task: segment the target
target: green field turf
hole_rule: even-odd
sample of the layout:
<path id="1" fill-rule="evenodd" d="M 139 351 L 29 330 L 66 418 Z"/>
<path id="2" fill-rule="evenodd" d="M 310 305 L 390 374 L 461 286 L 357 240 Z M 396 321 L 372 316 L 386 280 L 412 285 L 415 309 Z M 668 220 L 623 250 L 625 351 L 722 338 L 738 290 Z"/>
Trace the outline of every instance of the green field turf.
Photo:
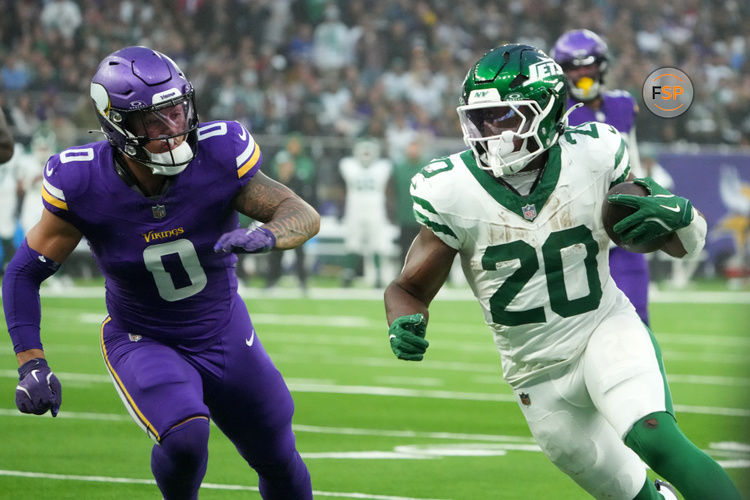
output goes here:
<path id="1" fill-rule="evenodd" d="M 313 291 L 311 298 L 247 298 L 248 305 L 260 338 L 287 380 L 296 402 L 295 429 L 299 448 L 310 469 L 317 498 L 414 499 L 579 499 L 587 496 L 543 457 L 531 438 L 521 414 L 500 374 L 499 358 L 476 302 L 439 297 L 433 304 L 428 335 L 431 345 L 423 363 L 397 361 L 388 346 L 382 301 L 377 298 L 358 300 L 333 300 Z M 0 339 L 0 499 L 160 499 L 148 466 L 151 442 L 130 419 L 110 383 L 98 347 L 99 322 L 105 317 L 103 298 L 44 297 L 43 334 L 48 360 L 63 384 L 63 405 L 58 418 L 19 415 L 13 401 L 17 367 L 8 338 Z M 722 462 L 748 498 L 750 490 L 750 306 L 744 297 L 734 303 L 708 303 L 678 294 L 678 302 L 657 302 L 652 305 L 653 328 L 662 347 L 680 425 L 698 446 Z M 201 492 L 201 499 L 258 498 L 257 478 L 215 426 L 212 430 L 208 471 Z"/>

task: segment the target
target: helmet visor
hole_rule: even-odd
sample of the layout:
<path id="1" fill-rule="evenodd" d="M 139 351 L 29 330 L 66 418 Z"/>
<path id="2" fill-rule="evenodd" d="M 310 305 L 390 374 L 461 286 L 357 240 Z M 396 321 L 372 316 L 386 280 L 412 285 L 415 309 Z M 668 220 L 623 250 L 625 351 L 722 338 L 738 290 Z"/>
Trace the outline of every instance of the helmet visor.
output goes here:
<path id="1" fill-rule="evenodd" d="M 465 126 L 465 131 L 470 139 L 485 139 L 498 136 L 507 131 L 517 134 L 524 134 L 529 131 L 531 123 L 536 114 L 532 106 L 526 103 L 512 103 L 514 104 L 490 105 L 481 106 L 473 105 L 459 107 L 458 112 L 461 122 Z"/>
<path id="2" fill-rule="evenodd" d="M 195 128 L 197 124 L 196 115 L 193 104 L 192 96 L 186 94 L 175 99 L 139 110 L 128 112 L 125 121 L 125 127 L 142 143 L 154 140 L 162 140 L 185 135 Z"/>

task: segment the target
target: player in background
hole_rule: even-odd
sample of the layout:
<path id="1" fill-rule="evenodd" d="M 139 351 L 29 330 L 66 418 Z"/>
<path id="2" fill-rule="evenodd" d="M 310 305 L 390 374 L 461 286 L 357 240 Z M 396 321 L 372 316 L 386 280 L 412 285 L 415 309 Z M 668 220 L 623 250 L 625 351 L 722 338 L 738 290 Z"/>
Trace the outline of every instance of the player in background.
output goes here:
<path id="1" fill-rule="evenodd" d="M 566 32 L 556 40 L 551 53 L 553 58 L 562 68 L 566 77 L 569 93 L 567 104 L 568 110 L 575 107 L 568 117 L 570 126 L 575 126 L 591 121 L 606 123 L 615 127 L 625 138 L 633 172 L 638 176 L 646 175 L 641 169 L 635 130 L 635 117 L 639 109 L 635 100 L 626 90 L 604 90 L 604 78 L 610 63 L 607 44 L 595 33 L 586 29 L 578 29 Z M 610 249 L 610 271 L 616 284 L 632 302 L 642 320 L 649 326 L 648 303 L 649 269 L 647 260 L 645 255 L 628 251 L 620 247 L 612 245 Z"/>
<path id="2" fill-rule="evenodd" d="M 385 276 L 391 276 L 389 262 L 393 241 L 383 235 L 390 226 L 386 211 L 386 191 L 392 168 L 391 162 L 380 155 L 380 144 L 374 139 L 359 139 L 353 147 L 352 155 L 341 159 L 338 167 L 345 183 L 346 193 L 343 222 L 345 230 L 345 246 L 347 250 L 347 264 L 344 270 L 344 285 L 349 286 L 355 275 L 360 258 L 363 265 L 365 283 L 369 286 L 380 287 Z"/>
<path id="3" fill-rule="evenodd" d="M 608 240 L 600 214 L 609 187 L 631 177 L 627 147 L 613 126 L 591 122 L 578 127 L 567 128 L 565 78 L 560 67 L 543 52 L 527 45 L 507 44 L 488 52 L 470 69 L 464 82 L 458 112 L 468 150 L 435 160 L 413 178 L 411 191 L 416 218 L 423 225 L 409 252 L 400 275 L 387 288 L 384 295 L 392 351 L 403 360 L 421 360 L 429 344 L 425 338 L 430 303 L 444 283 L 456 254 L 460 255 L 464 273 L 480 305 L 501 356 L 504 377 L 511 386 L 534 438 L 551 461 L 594 497 L 618 499 L 676 499 L 674 492 L 667 483 L 649 481 L 642 460 L 690 499 L 740 499 L 740 495 L 723 468 L 693 444 L 678 429 L 657 341 L 610 277 L 608 263 Z M 614 227 L 626 242 L 640 243 L 671 232 L 672 254 L 694 254 L 702 248 L 706 232 L 706 221 L 687 199 L 672 195 L 649 178 L 635 180 L 649 189 L 649 197 L 615 196 L 609 199 L 635 207 L 637 211 Z"/>
<path id="4" fill-rule="evenodd" d="M 14 163 L 3 168 L 2 164 L 8 163 L 13 156 L 15 147 L 11 129 L 1 108 L 0 109 L 0 190 L 3 194 L 0 204 L 0 239 L 2 243 L 2 255 L 0 259 L 0 277 L 3 274 L 6 262 L 10 260 L 15 250 L 12 243 L 16 222 L 16 182 L 17 170 Z"/>
<path id="5" fill-rule="evenodd" d="M 257 253 L 296 247 L 317 233 L 320 224 L 317 212 L 293 192 L 259 172 L 262 155 L 252 136 L 236 121 L 199 122 L 194 103 L 194 88 L 173 61 L 163 54 L 144 47 L 127 47 L 111 54 L 101 61 L 89 87 L 95 110 L 106 140 L 71 148 L 51 157 L 45 166 L 42 192 L 44 209 L 40 220 L 30 231 L 10 265 L 3 283 L 5 317 L 20 369 L 15 401 L 21 412 L 57 415 L 61 402 L 61 385 L 46 361 L 40 336 L 39 283 L 54 273 L 84 235 L 105 278 L 107 316 L 101 327 L 100 345 L 103 357 L 116 389 L 130 415 L 155 442 L 151 455 L 151 469 L 164 499 L 195 499 L 207 468 L 209 419 L 214 421 L 258 475 L 261 496 L 266 499 L 312 499 L 309 473 L 297 450 L 291 424 L 294 404 L 286 384 L 264 349 L 237 290 L 236 253 Z M 252 232 L 238 228 L 237 211 L 265 224 Z"/>
<path id="6" fill-rule="evenodd" d="M 0 109 L 0 164 L 8 162 L 14 154 L 14 142 L 12 132 L 1 107 Z"/>
<path id="7" fill-rule="evenodd" d="M 593 121 L 610 124 L 624 136 L 630 158 L 630 167 L 637 176 L 645 175 L 641 169 L 635 133 L 635 116 L 638 112 L 638 104 L 626 90 L 604 90 L 604 78 L 610 63 L 607 45 L 601 37 L 592 31 L 584 29 L 568 31 L 557 39 L 551 53 L 552 57 L 562 68 L 568 83 L 568 109 L 575 108 L 567 117 L 571 127 Z M 630 300 L 644 323 L 649 324 L 648 309 L 648 291 L 649 277 L 648 262 L 645 255 L 628 251 L 623 248 L 613 245 L 609 251 L 609 268 L 616 285 L 621 289 Z"/>

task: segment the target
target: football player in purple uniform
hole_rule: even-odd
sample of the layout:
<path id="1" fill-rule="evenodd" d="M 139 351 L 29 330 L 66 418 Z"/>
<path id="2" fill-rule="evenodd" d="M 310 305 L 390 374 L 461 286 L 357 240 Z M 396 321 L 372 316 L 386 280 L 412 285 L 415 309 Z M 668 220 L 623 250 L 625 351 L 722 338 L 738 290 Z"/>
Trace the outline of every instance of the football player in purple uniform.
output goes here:
<path id="1" fill-rule="evenodd" d="M 44 209 L 41 219 L 30 231 L 10 265 L 2 286 L 6 319 L 20 368 L 15 402 L 22 413 L 57 414 L 61 401 L 60 383 L 47 364 L 40 339 L 39 284 L 52 274 L 85 236 L 105 279 L 107 315 L 101 326 L 100 343 L 103 357 L 116 389 L 131 416 L 155 442 L 151 456 L 152 470 L 164 499 L 195 499 L 206 470 L 210 418 L 227 436 L 258 475 L 261 496 L 266 499 L 312 499 L 309 473 L 296 449 L 292 426 L 293 402 L 286 384 L 264 349 L 237 289 L 235 253 L 256 253 L 294 248 L 315 235 L 319 228 L 319 214 L 291 190 L 260 173 L 261 151 L 248 131 L 234 120 L 199 123 L 194 103 L 194 89 L 176 64 L 163 54 L 144 47 L 128 47 L 110 54 L 100 64 L 91 82 L 91 97 L 106 140 L 72 148 L 50 158 L 45 167 L 42 193 Z M 238 229 L 238 211 L 265 224 L 254 230 Z"/>
<path id="2" fill-rule="evenodd" d="M 634 123 L 638 108 L 635 99 L 625 90 L 603 90 L 603 80 L 609 64 L 608 46 L 596 33 L 586 29 L 578 29 L 566 32 L 556 41 L 551 54 L 555 61 L 562 67 L 567 79 L 569 91 L 568 108 L 578 105 L 569 115 L 569 125 L 574 126 L 591 121 L 603 122 L 614 126 L 626 139 L 632 168 L 636 176 L 642 176 L 637 148 Z M 649 325 L 648 302 L 649 269 L 646 257 L 642 254 L 634 253 L 617 246 L 612 246 L 609 258 L 611 275 L 619 288 L 626 294 L 644 323 Z"/>

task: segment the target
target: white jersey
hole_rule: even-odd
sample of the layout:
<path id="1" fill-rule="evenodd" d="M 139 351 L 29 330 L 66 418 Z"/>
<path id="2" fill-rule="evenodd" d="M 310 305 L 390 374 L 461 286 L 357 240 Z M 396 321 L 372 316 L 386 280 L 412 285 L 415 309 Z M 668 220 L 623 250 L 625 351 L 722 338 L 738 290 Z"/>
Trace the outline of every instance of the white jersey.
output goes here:
<path id="1" fill-rule="evenodd" d="M 373 218 L 386 219 L 386 188 L 391 172 L 391 164 L 388 160 L 382 159 L 376 160 L 367 167 L 354 157 L 345 157 L 340 162 L 340 172 L 346 184 L 346 217 Z"/>
<path id="2" fill-rule="evenodd" d="M 17 156 L 24 150 L 20 144 L 16 144 L 14 149 L 14 155 L 9 162 L 0 165 L 0 238 L 5 239 L 11 239 L 15 235 L 17 216 L 17 193 L 19 169 L 18 165 Z"/>
<path id="3" fill-rule="evenodd" d="M 517 386 L 549 370 L 572 362 L 580 356 L 594 328 L 615 309 L 632 307 L 609 275 L 608 254 L 609 239 L 601 222 L 601 210 L 608 188 L 628 177 L 629 161 L 626 145 L 619 133 L 611 125 L 590 122 L 568 129 L 550 150 L 546 167 L 535 187 L 528 196 L 517 195 L 479 167 L 470 151 L 435 160 L 413 177 L 411 191 L 417 220 L 460 254 L 464 273 L 480 304 L 501 355 L 504 377 L 513 386 Z"/>

